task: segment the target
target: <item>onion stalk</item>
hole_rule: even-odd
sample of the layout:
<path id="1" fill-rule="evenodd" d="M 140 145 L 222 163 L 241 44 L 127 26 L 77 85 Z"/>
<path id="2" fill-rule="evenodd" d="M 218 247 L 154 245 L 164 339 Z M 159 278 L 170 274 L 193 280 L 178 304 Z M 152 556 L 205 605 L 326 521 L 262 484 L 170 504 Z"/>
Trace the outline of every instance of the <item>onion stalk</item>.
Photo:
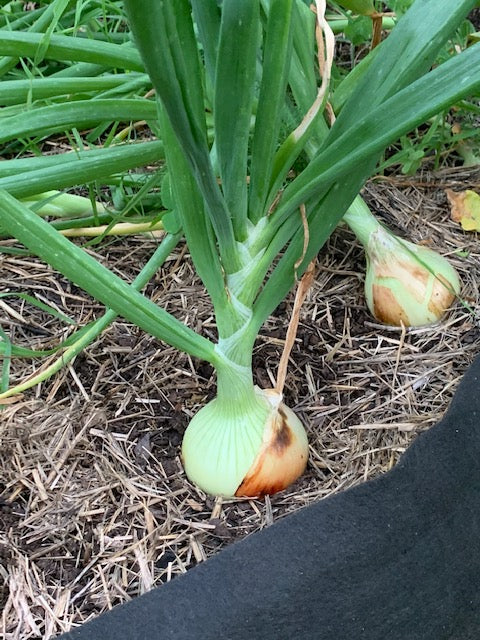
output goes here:
<path id="1" fill-rule="evenodd" d="M 453 302 L 460 290 L 460 281 L 457 272 L 447 259 L 431 249 L 399 238 L 377 221 L 364 201 L 357 197 L 343 219 L 353 231 L 365 249 L 367 264 L 365 282 L 365 295 L 368 307 L 373 316 L 382 323 L 398 326 L 423 326 L 439 321 Z"/>
<path id="2" fill-rule="evenodd" d="M 304 472 L 308 458 L 308 441 L 304 427 L 293 411 L 282 402 L 282 394 L 276 389 L 261 389 L 254 384 L 252 368 L 252 349 L 255 336 L 251 330 L 252 311 L 239 302 L 237 297 L 243 284 L 242 278 L 229 278 L 233 307 L 230 320 L 230 329 L 237 328 L 227 337 L 221 338 L 215 347 L 217 380 L 217 396 L 198 411 L 188 425 L 182 444 L 182 460 L 187 477 L 207 493 L 226 496 L 258 496 L 275 493 L 287 487 Z M 221 322 L 221 330 L 228 330 Z"/>
<path id="3" fill-rule="evenodd" d="M 96 200 L 94 209 L 91 199 L 77 194 L 64 193 L 56 190 L 50 190 L 29 197 L 21 200 L 25 205 L 31 208 L 39 215 L 43 217 L 50 216 L 52 217 L 65 218 L 77 216 L 87 216 L 92 214 L 92 212 L 97 214 L 106 212 L 104 205 Z"/>

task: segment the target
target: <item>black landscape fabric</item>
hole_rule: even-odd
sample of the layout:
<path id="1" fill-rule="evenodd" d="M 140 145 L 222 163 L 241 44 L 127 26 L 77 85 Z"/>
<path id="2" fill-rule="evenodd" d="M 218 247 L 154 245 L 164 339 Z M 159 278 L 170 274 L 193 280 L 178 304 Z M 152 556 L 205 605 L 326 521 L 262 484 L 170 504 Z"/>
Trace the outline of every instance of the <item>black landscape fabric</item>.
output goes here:
<path id="1" fill-rule="evenodd" d="M 233 545 L 182 576 L 60 637 L 64 640 L 354 640 L 480 640 L 480 359 L 479 355 L 465 375 L 443 420 L 415 440 L 395 468 L 381 477 L 314 504 Z"/>

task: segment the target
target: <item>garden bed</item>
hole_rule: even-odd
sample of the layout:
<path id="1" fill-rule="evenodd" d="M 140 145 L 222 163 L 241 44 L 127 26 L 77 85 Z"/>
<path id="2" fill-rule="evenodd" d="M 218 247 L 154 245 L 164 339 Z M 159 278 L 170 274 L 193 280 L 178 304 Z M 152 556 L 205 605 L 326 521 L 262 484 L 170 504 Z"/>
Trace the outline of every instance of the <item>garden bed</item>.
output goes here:
<path id="1" fill-rule="evenodd" d="M 462 374 L 480 347 L 479 309 L 480 249 L 478 234 L 464 232 L 451 219 L 444 189 L 478 188 L 480 183 L 479 170 L 454 168 L 439 172 L 371 181 L 362 194 L 375 212 L 398 234 L 436 249 L 449 257 L 463 278 L 462 298 L 439 325 L 406 331 L 377 324 L 366 311 L 363 295 L 364 253 L 349 230 L 339 227 L 319 256 L 315 283 L 305 301 L 285 387 L 285 399 L 307 426 L 311 452 L 306 473 L 288 490 L 264 499 L 213 499 L 186 481 L 179 456 L 181 438 L 189 419 L 215 390 L 211 367 L 156 341 L 120 319 L 60 374 L 5 406 L 0 427 L 0 586 L 1 631 L 6 639 L 49 638 L 181 574 L 232 543 L 306 505 L 390 470 L 416 435 L 442 418 Z M 1 255 L 0 270 L 4 291 L 28 293 L 54 305 L 82 325 L 102 314 L 102 306 L 33 257 Z M 216 337 L 212 309 L 181 244 L 148 288 L 149 296 L 209 338 Z M 50 347 L 66 329 L 59 321 L 13 297 L 0 300 L 1 324 L 16 344 Z M 254 353 L 256 382 L 264 388 L 273 384 L 292 305 L 291 295 L 264 327 Z M 131 281 L 158 241 L 140 236 L 110 242 L 90 250 L 113 270 Z M 42 364 L 15 359 L 12 368 L 12 380 L 22 380 Z"/>

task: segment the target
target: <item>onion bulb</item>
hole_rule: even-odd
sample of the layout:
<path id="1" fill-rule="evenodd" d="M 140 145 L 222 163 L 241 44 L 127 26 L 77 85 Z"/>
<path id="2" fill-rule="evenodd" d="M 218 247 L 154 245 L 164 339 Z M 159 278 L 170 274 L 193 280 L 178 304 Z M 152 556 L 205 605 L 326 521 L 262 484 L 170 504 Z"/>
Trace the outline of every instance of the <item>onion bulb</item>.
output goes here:
<path id="1" fill-rule="evenodd" d="M 373 316 L 382 323 L 398 326 L 418 326 L 427 325 L 440 320 L 460 291 L 460 281 L 457 273 L 447 259 L 431 249 L 399 238 L 377 222 L 364 202 L 357 198 L 344 218 L 345 222 L 350 226 L 364 246 L 366 254 L 367 266 L 365 281 L 365 294 L 368 307 Z"/>
<path id="2" fill-rule="evenodd" d="M 258 496 L 275 493 L 287 487 L 303 473 L 308 460 L 308 443 L 306 433 L 299 419 L 282 401 L 281 395 L 272 390 L 261 390 L 255 386 L 253 393 L 247 394 L 242 402 L 232 402 L 218 397 L 211 401 L 196 414 L 186 430 L 182 446 L 182 460 L 188 478 L 207 493 L 226 496 Z"/>
<path id="3" fill-rule="evenodd" d="M 371 237 L 367 250 L 367 270 L 365 282 L 365 291 L 368 307 L 375 318 L 384 323 L 394 325 L 419 326 L 430 324 L 440 320 L 459 292 L 460 284 L 458 276 L 455 270 L 446 259 L 434 251 L 407 241 L 399 239 L 380 227 Z"/>

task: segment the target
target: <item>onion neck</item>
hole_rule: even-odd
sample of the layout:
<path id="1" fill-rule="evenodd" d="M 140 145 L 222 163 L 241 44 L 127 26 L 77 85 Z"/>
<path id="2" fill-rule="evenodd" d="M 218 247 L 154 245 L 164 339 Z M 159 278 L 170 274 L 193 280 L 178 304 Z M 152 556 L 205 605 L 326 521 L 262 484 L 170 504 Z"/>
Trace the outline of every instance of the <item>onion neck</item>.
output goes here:
<path id="1" fill-rule="evenodd" d="M 348 210 L 343 217 L 343 221 L 350 227 L 366 250 L 368 247 L 371 234 L 383 228 L 375 218 L 367 205 L 361 197 L 357 196 L 352 203 Z"/>
<path id="2" fill-rule="evenodd" d="M 217 402 L 225 406 L 228 411 L 247 414 L 253 411 L 254 415 L 260 409 L 263 414 L 265 410 L 265 400 L 260 398 L 254 384 L 252 368 L 252 355 L 255 338 L 252 334 L 249 317 L 238 330 L 227 338 L 220 338 L 215 347 L 215 351 L 218 358 L 215 366 L 217 374 Z"/>

